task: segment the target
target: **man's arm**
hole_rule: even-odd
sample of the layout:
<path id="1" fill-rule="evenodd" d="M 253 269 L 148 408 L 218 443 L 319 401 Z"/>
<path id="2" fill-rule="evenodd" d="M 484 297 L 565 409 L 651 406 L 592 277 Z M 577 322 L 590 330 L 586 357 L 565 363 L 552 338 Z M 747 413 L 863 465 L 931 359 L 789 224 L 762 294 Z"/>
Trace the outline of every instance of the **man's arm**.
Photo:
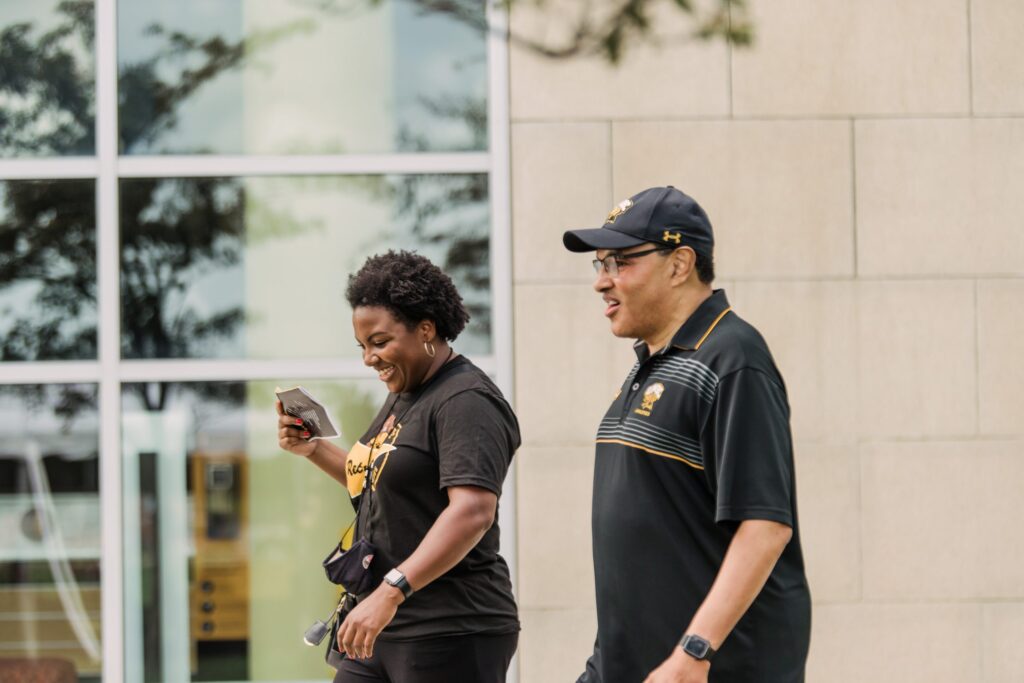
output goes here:
<path id="1" fill-rule="evenodd" d="M 709 641 L 713 649 L 718 650 L 729 634 L 760 592 L 792 536 L 792 528 L 777 522 L 762 520 L 746 520 L 739 525 L 710 591 L 692 619 L 686 633 L 700 636 Z M 703 683 L 707 681 L 710 664 L 706 661 L 700 661 L 688 655 L 677 645 L 667 659 L 647 677 L 645 683 Z"/>
<path id="2" fill-rule="evenodd" d="M 595 638 L 594 650 L 591 656 L 587 661 L 585 666 L 585 670 L 576 681 L 576 683 L 602 683 L 600 671 L 601 669 L 601 656 L 599 640 Z"/>

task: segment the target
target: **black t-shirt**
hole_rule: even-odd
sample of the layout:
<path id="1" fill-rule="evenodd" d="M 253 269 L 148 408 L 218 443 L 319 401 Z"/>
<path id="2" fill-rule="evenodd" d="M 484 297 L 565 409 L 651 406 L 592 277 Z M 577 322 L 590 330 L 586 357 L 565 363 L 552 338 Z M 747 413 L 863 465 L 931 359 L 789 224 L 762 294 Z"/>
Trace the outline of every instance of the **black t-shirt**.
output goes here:
<path id="1" fill-rule="evenodd" d="M 503 482 L 520 439 L 517 419 L 500 391 L 484 373 L 461 355 L 444 365 L 428 383 L 413 393 L 390 395 L 364 435 L 348 455 L 347 470 L 349 490 L 359 514 L 357 535 L 367 534 L 378 551 L 372 567 L 379 577 L 411 556 L 448 503 L 447 487 L 468 485 L 485 488 L 500 496 Z M 503 634 L 520 630 L 508 566 L 498 553 L 500 536 L 497 519 L 479 542 L 455 567 L 411 596 L 399 608 L 393 622 L 379 635 L 381 640 L 412 640 L 442 636 L 486 633 Z M 370 495 L 362 491 L 367 459 L 372 455 L 373 490 Z"/>
<path id="2" fill-rule="evenodd" d="M 593 546 L 598 617 L 598 641 L 581 683 L 639 683 L 671 653 L 709 591 L 740 521 L 752 519 L 773 520 L 793 527 L 793 536 L 759 595 L 712 660 L 710 683 L 802 683 L 810 633 L 810 601 L 799 536 L 788 402 L 783 381 L 760 334 L 731 311 L 723 291 L 718 290 L 686 321 L 666 348 L 650 357 L 644 344 L 636 345 L 638 360 L 602 421 L 597 436 L 593 505 Z"/>

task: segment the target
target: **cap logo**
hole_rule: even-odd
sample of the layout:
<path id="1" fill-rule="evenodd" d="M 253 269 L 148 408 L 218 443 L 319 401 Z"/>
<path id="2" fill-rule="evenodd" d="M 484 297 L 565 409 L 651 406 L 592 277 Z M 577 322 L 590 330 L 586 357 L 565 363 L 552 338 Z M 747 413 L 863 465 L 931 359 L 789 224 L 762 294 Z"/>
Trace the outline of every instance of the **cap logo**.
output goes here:
<path id="1" fill-rule="evenodd" d="M 619 216 L 629 210 L 634 205 L 631 199 L 625 199 L 612 209 L 606 218 L 606 223 L 614 223 Z"/>
<path id="2" fill-rule="evenodd" d="M 667 229 L 663 233 L 662 240 L 667 242 L 671 241 L 678 245 L 681 243 L 681 234 L 678 232 L 670 233 Z"/>

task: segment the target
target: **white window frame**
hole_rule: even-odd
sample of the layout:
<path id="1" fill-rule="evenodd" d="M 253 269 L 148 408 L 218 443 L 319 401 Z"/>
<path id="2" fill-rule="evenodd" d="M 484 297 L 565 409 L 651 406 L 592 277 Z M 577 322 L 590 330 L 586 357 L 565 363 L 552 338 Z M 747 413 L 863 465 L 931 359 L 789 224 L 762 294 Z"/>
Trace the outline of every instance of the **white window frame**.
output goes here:
<path id="1" fill-rule="evenodd" d="M 78 157 L 0 160 L 0 180 L 34 180 L 87 178 L 96 180 L 98 307 L 98 360 L 0 363 L 0 384 L 94 383 L 99 385 L 100 446 L 102 679 L 104 683 L 131 683 L 125 680 L 123 507 L 121 433 L 121 384 L 127 382 L 263 380 L 282 376 L 339 380 L 365 378 L 366 370 L 358 360 L 339 359 L 329 360 L 120 360 L 119 221 L 119 179 L 135 177 L 176 177 L 476 173 L 489 174 L 492 354 L 473 358 L 475 363 L 491 374 L 510 399 L 514 394 L 511 228 L 508 16 L 500 2 L 487 2 L 491 30 L 487 39 L 489 151 L 485 152 L 453 153 L 330 155 L 239 155 L 119 156 L 117 105 L 117 0 L 96 0 L 96 154 L 92 157 Z M 501 500 L 502 552 L 510 566 L 514 588 L 517 584 L 516 475 L 514 462 Z M 508 681 L 518 681 L 518 665 L 514 659 Z"/>

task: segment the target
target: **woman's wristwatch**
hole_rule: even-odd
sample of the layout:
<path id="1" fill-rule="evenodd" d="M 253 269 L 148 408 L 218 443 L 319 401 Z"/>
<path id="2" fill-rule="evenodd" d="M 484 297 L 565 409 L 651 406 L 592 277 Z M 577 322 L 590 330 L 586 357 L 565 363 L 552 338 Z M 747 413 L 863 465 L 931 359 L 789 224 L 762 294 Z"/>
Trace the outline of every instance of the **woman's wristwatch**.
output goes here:
<path id="1" fill-rule="evenodd" d="M 403 573 L 397 568 L 392 568 L 384 577 L 384 582 L 394 587 L 399 589 L 402 593 L 406 600 L 412 595 L 414 591 Z"/>
<path id="2" fill-rule="evenodd" d="M 700 636 L 692 634 L 686 634 L 682 638 L 679 644 L 685 653 L 698 660 L 710 661 L 716 651 L 711 646 L 710 642 Z"/>

